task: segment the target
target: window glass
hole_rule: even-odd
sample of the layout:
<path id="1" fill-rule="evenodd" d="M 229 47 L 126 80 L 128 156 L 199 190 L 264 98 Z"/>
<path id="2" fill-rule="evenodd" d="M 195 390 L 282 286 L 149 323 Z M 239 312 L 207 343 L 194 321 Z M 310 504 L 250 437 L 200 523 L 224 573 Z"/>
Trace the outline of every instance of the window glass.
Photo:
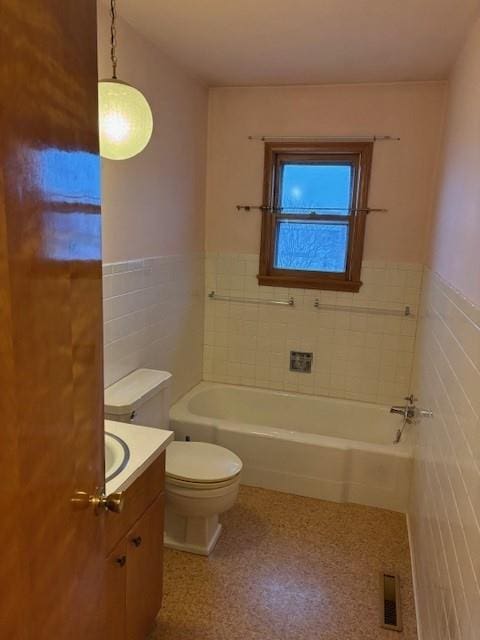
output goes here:
<path id="1" fill-rule="evenodd" d="M 349 228 L 348 224 L 336 222 L 301 221 L 303 222 L 280 220 L 277 226 L 277 234 L 274 266 L 278 269 L 330 272 L 345 272 L 348 250 L 348 238 Z"/>
<path id="2" fill-rule="evenodd" d="M 348 215 L 351 204 L 352 184 L 352 166 L 345 164 L 313 164 L 284 164 L 281 180 L 281 195 L 279 204 L 283 213 L 305 213 L 332 209 L 331 214 Z"/>

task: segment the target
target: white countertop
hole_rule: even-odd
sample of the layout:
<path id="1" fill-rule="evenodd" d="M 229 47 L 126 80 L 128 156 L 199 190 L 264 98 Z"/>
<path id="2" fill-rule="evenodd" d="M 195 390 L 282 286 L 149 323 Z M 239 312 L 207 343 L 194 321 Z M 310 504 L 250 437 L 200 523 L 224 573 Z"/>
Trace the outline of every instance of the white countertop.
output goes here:
<path id="1" fill-rule="evenodd" d="M 122 472 L 107 483 L 105 491 L 107 495 L 117 491 L 126 490 L 166 448 L 174 438 L 174 432 L 162 429 L 148 427 L 113 421 L 105 420 L 105 430 L 119 437 L 128 445 L 130 452 L 130 458 L 125 468 Z"/>

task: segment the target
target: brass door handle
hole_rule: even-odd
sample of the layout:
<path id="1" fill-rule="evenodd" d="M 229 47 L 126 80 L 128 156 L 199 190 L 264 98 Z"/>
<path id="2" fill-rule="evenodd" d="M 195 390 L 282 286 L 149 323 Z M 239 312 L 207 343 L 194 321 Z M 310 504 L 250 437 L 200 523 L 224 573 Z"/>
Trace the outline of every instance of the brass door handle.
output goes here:
<path id="1" fill-rule="evenodd" d="M 114 513 L 121 513 L 124 507 L 125 500 L 123 492 L 117 492 L 107 495 L 104 494 L 102 489 L 98 489 L 95 495 L 89 495 L 86 493 L 78 490 L 71 499 L 72 504 L 75 509 L 83 509 L 93 505 L 96 515 L 103 511 L 110 511 Z"/>
<path id="2" fill-rule="evenodd" d="M 121 513 L 124 507 L 124 494 L 121 492 L 114 492 L 114 493 L 107 495 L 100 493 L 94 496 L 90 496 L 89 503 L 94 506 L 94 507 L 97 512 L 102 510 L 109 511 L 116 513 Z"/>

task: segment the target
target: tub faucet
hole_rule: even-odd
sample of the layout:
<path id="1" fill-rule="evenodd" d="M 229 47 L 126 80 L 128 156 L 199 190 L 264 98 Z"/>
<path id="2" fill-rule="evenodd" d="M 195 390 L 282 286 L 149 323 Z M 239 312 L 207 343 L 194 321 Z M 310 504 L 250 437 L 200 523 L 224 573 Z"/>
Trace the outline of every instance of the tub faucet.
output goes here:
<path id="1" fill-rule="evenodd" d="M 392 406 L 389 413 L 402 415 L 404 419 L 403 427 L 397 431 L 394 441 L 394 444 L 398 444 L 401 440 L 406 424 L 414 424 L 418 418 L 432 418 L 434 413 L 430 410 L 422 409 L 417 408 L 415 404 L 417 400 L 412 394 L 404 399 L 407 400 L 408 404 L 404 406 Z"/>
<path id="2" fill-rule="evenodd" d="M 408 404 L 404 406 L 391 406 L 390 413 L 394 414 L 398 414 L 403 416 L 405 421 L 409 424 L 413 422 L 416 416 L 416 412 L 417 410 L 415 404 L 417 400 L 413 395 L 413 394 L 403 399 L 407 400 Z"/>

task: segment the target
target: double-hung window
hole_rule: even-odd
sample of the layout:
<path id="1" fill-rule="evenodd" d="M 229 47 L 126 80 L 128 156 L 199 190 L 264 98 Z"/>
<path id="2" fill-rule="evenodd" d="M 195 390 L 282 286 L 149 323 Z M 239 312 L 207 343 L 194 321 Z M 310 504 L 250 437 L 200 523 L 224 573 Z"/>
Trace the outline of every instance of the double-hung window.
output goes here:
<path id="1" fill-rule="evenodd" d="M 352 291 L 358 291 L 361 285 L 360 276 L 368 201 L 368 191 L 372 152 L 372 142 L 330 142 L 326 143 L 266 143 L 265 158 L 264 197 L 260 265 L 258 279 L 260 285 Z"/>

